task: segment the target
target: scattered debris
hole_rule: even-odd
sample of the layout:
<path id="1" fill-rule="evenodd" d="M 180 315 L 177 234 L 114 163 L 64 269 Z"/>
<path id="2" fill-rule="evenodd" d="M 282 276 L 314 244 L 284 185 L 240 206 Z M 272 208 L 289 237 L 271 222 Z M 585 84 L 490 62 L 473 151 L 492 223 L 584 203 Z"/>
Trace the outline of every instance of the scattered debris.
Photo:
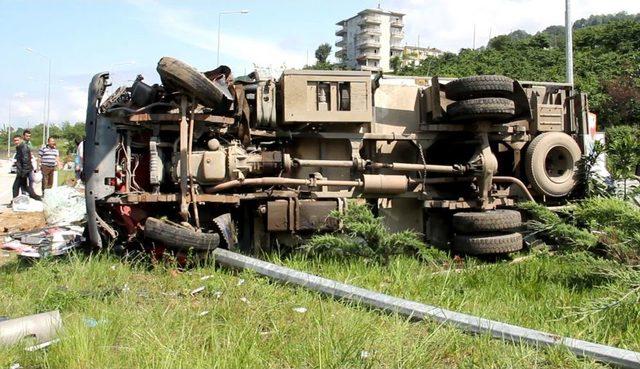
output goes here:
<path id="1" fill-rule="evenodd" d="M 370 353 L 368 351 L 362 350 L 360 354 L 360 358 L 363 359 L 368 359 L 370 357 Z"/>
<path id="2" fill-rule="evenodd" d="M 95 318 L 89 317 L 84 317 L 83 319 L 84 325 L 90 328 L 94 328 L 100 325 L 106 324 L 109 321 L 105 319 L 101 319 L 97 320 Z"/>
<path id="3" fill-rule="evenodd" d="M 8 368 L 11 369 L 20 369 L 23 367 L 18 363 L 14 363 Z"/>
<path id="4" fill-rule="evenodd" d="M 65 186 L 61 186 L 45 190 L 43 200 L 45 217 L 48 224 L 54 225 L 79 223 L 84 221 L 86 216 L 86 207 L 84 195 L 76 188 Z"/>
<path id="5" fill-rule="evenodd" d="M 293 308 L 293 312 L 294 311 L 298 313 L 301 313 L 302 314 L 307 312 L 307 308 L 303 307 L 295 307 L 297 308 Z"/>
<path id="6" fill-rule="evenodd" d="M 214 292 L 214 296 L 216 299 L 220 299 L 223 293 L 220 291 L 216 291 Z"/>
<path id="7" fill-rule="evenodd" d="M 213 277 L 213 275 L 207 275 L 203 276 L 199 279 L 203 281 L 209 279 Z"/>
<path id="8" fill-rule="evenodd" d="M 243 279 L 239 279 L 237 283 L 237 286 L 240 286 L 244 284 L 245 282 L 245 280 Z"/>
<path id="9" fill-rule="evenodd" d="M 190 295 L 193 296 L 205 290 L 205 286 L 201 286 L 195 289 L 190 292 Z"/>
<path id="10" fill-rule="evenodd" d="M 13 345 L 18 343 L 25 338 L 33 338 L 37 346 L 32 346 L 28 349 L 36 350 L 40 344 L 49 343 L 45 347 L 53 343 L 58 333 L 62 328 L 62 319 L 58 310 L 32 315 L 14 319 L 5 320 L 0 322 L 0 345 Z"/>
<path id="11" fill-rule="evenodd" d="M 31 352 L 43 349 L 48 347 L 60 341 L 60 339 L 56 339 L 28 347 L 25 348 L 25 350 Z"/>
<path id="12" fill-rule="evenodd" d="M 27 195 L 19 195 L 12 200 L 12 210 L 15 212 L 42 212 L 44 209 L 44 204 L 40 201 L 35 200 L 31 198 Z"/>
<path id="13" fill-rule="evenodd" d="M 10 251 L 23 257 L 36 258 L 40 258 L 50 256 L 57 256 L 66 254 L 74 248 L 80 245 L 84 240 L 83 233 L 84 227 L 71 226 L 52 226 L 26 232 L 19 232 L 6 235 L 0 243 L 0 249 Z"/>
<path id="14" fill-rule="evenodd" d="M 203 311 L 197 315 L 201 317 L 209 314 L 209 312 L 210 311 L 207 310 Z"/>
<path id="15" fill-rule="evenodd" d="M 241 301 L 247 304 L 249 304 L 249 300 L 245 297 L 241 297 L 240 300 Z"/>
<path id="16" fill-rule="evenodd" d="M 83 318 L 83 321 L 87 327 L 92 328 L 96 327 L 98 325 L 98 321 L 96 319 L 92 318 L 85 318 L 87 317 Z"/>

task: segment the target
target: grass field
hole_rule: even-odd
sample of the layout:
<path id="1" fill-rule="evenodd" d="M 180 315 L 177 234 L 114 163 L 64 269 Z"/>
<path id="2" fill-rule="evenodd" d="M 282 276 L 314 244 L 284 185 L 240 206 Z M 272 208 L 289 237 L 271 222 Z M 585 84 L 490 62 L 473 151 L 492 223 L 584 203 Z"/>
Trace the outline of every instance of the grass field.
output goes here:
<path id="1" fill-rule="evenodd" d="M 0 369 L 17 362 L 26 368 L 365 368 L 483 367 L 596 368 L 601 364 L 577 358 L 563 349 L 538 349 L 528 346 L 503 343 L 485 336 L 474 336 L 431 322 L 412 322 L 404 318 L 329 299 L 296 287 L 280 285 L 247 272 L 237 273 L 209 265 L 178 274 L 171 266 L 125 263 L 113 257 L 76 255 L 71 258 L 27 264 L 6 258 L 0 270 L 0 315 L 15 317 L 55 309 L 61 310 L 65 328 L 60 342 L 46 350 L 27 352 L 18 347 L 0 349 Z M 402 256 L 392 258 L 388 265 L 358 260 L 319 260 L 296 256 L 282 260 L 272 255 L 274 262 L 394 295 L 528 327 L 634 350 L 640 350 L 640 306 L 628 305 L 591 316 L 577 323 L 569 308 L 582 305 L 603 294 L 600 287 L 612 282 L 598 274 L 598 268 L 614 264 L 583 254 L 552 256 L 541 254 L 517 264 L 505 262 L 486 264 L 472 260 L 466 262 L 462 272 L 446 272 L 448 266 L 431 264 Z M 189 291 L 204 285 L 206 290 L 192 296 Z M 308 309 L 303 313 L 293 310 L 301 307 Z"/>

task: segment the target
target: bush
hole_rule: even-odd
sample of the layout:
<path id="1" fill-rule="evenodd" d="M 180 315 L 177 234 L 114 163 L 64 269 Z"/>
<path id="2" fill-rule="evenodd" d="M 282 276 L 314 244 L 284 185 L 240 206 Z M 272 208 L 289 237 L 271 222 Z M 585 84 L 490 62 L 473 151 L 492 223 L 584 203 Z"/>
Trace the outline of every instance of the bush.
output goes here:
<path id="1" fill-rule="evenodd" d="M 640 143 L 637 138 L 640 134 L 640 130 L 636 127 L 626 126 L 618 126 L 616 127 L 611 127 L 606 130 L 606 143 L 605 148 L 607 155 L 607 167 L 614 180 L 624 180 L 624 198 L 627 199 L 627 185 L 626 180 L 634 178 L 636 166 L 640 163 Z"/>
<path id="2" fill-rule="evenodd" d="M 577 223 L 594 231 L 600 235 L 600 242 L 604 245 L 606 253 L 611 257 L 619 261 L 631 264 L 636 264 L 640 263 L 640 209 L 627 202 L 620 199 L 596 197 L 584 201 L 580 203 L 573 213 L 574 218 Z"/>
<path id="3" fill-rule="evenodd" d="M 442 260 L 447 258 L 446 253 L 427 246 L 422 240 L 418 233 L 408 230 L 392 233 L 383 225 L 383 218 L 374 216 L 369 206 L 350 204 L 344 213 L 334 212 L 330 215 L 342 223 L 341 230 L 332 234 L 321 234 L 315 235 L 301 248 L 308 253 L 334 257 L 355 256 L 374 259 L 387 263 L 390 256 L 402 254 L 417 254 L 427 261 Z"/>
<path id="4" fill-rule="evenodd" d="M 519 204 L 520 209 L 524 210 L 527 214 L 530 220 L 526 223 L 527 228 L 540 239 L 548 243 L 558 246 L 558 249 L 563 251 L 588 250 L 593 249 L 598 243 L 598 237 L 587 231 L 564 221 L 561 217 L 544 206 L 533 202 Z"/>

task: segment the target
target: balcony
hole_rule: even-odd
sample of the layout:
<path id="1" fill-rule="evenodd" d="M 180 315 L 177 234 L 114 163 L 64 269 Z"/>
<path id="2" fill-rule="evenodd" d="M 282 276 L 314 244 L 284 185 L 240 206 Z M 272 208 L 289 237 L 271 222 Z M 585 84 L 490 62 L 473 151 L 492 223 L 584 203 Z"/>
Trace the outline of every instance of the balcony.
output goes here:
<path id="1" fill-rule="evenodd" d="M 381 67 L 379 66 L 376 67 L 374 66 L 361 65 L 360 67 L 359 65 L 359 69 L 363 71 L 377 71 L 381 70 Z"/>
<path id="2" fill-rule="evenodd" d="M 337 41 L 335 44 L 336 47 L 344 47 L 346 45 L 346 41 L 344 39 Z"/>
<path id="3" fill-rule="evenodd" d="M 398 39 L 403 39 L 404 37 L 404 32 L 391 32 L 391 35 L 390 35 L 393 40 L 393 38 Z"/>
<path id="4" fill-rule="evenodd" d="M 346 51 L 345 49 L 341 49 L 334 53 L 335 57 L 342 59 L 346 58 Z"/>
<path id="5" fill-rule="evenodd" d="M 400 45 L 396 45 L 392 44 L 390 47 L 390 50 L 395 51 L 403 51 L 404 49 L 404 47 Z"/>
<path id="6" fill-rule="evenodd" d="M 364 59 L 374 59 L 379 60 L 381 59 L 381 55 L 379 53 L 367 52 L 363 52 L 358 55 L 357 59 L 361 60 Z"/>
<path id="7" fill-rule="evenodd" d="M 381 17 L 378 16 L 366 15 L 361 17 L 361 25 L 370 24 L 377 24 L 377 25 L 381 24 Z"/>
<path id="8" fill-rule="evenodd" d="M 401 28 L 404 27 L 404 24 L 402 20 L 393 20 L 390 22 L 390 26 L 393 27 Z"/>
<path id="9" fill-rule="evenodd" d="M 373 48 L 380 48 L 381 46 L 380 42 L 379 41 L 369 40 L 366 40 L 362 41 L 357 44 L 360 49 Z"/>
<path id="10" fill-rule="evenodd" d="M 379 28 L 375 28 L 371 27 L 369 28 L 363 28 L 358 34 L 359 36 L 368 35 L 381 35 L 381 32 Z"/>
<path id="11" fill-rule="evenodd" d="M 346 32 L 347 32 L 345 27 L 342 27 L 337 30 L 336 29 L 335 35 L 338 36 L 342 36 L 346 34 Z"/>

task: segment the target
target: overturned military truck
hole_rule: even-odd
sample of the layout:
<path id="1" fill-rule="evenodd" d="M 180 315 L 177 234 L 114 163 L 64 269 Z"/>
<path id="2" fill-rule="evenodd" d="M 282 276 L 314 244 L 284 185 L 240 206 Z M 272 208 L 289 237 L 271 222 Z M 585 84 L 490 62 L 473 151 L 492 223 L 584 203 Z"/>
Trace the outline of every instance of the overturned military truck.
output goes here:
<path id="1" fill-rule="evenodd" d="M 576 193 L 577 163 L 583 152 L 583 139 L 587 132 L 587 96 L 575 93 L 567 84 L 514 81 L 504 76 L 484 75 L 451 80 L 373 75 L 363 71 L 285 70 L 278 79 L 261 76 L 256 72 L 235 79 L 226 66 L 202 73 L 175 58 L 163 57 L 156 66 L 163 85 L 148 85 L 140 75 L 131 86 L 118 87 L 109 97 L 103 96 L 109 83 L 109 73 L 96 74 L 90 84 L 86 126 L 85 167 L 89 241 L 96 247 L 147 248 L 199 252 L 219 247 L 236 247 L 248 251 L 296 245 L 315 232 L 331 232 L 341 225 L 328 215 L 358 201 L 369 203 L 392 230 L 411 229 L 425 235 L 425 241 L 466 254 L 498 254 L 521 250 L 523 242 L 518 230 L 523 218 L 513 206 L 520 201 L 560 202 Z"/>

